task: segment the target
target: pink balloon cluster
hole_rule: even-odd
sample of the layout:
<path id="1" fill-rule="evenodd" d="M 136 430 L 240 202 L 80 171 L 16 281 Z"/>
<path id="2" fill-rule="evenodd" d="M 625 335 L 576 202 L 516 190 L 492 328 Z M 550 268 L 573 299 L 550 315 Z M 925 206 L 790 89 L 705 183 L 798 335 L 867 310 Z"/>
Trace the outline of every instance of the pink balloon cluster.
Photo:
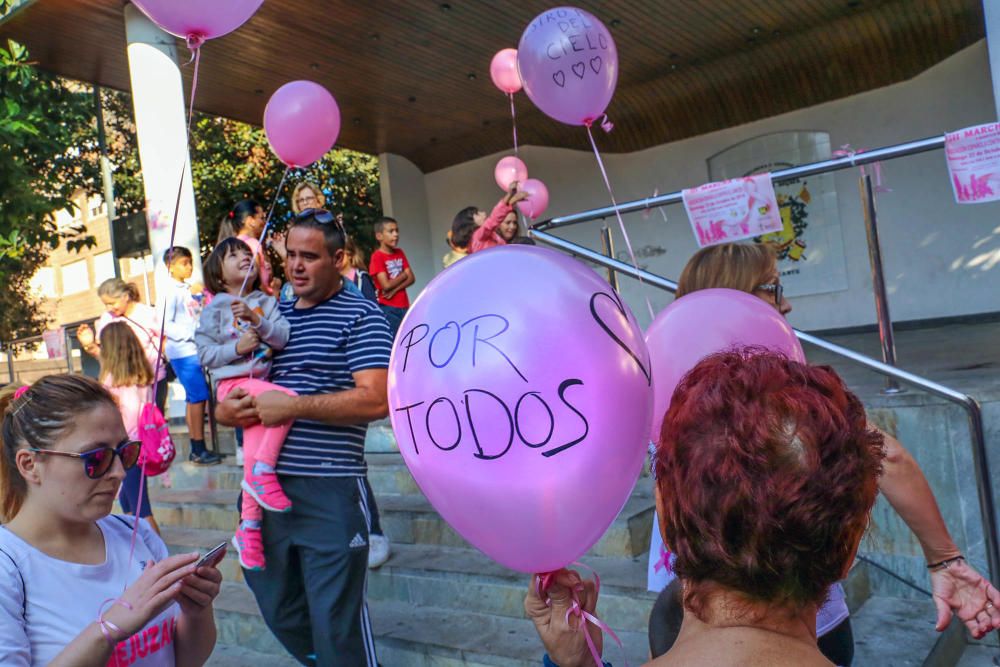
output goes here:
<path id="1" fill-rule="evenodd" d="M 339 134 L 341 123 L 340 111 L 335 99 L 326 88 L 312 81 L 300 80 L 284 84 L 270 98 L 265 109 L 263 123 L 268 142 L 276 155 L 289 167 L 305 167 L 319 159 L 333 147 Z"/>
<path id="2" fill-rule="evenodd" d="M 549 116 L 563 123 L 573 125 L 589 125 L 603 115 L 615 91 L 618 75 L 618 57 L 615 43 L 607 27 L 589 12 L 573 7 L 557 7 L 542 13 L 532 20 L 523 33 L 517 51 L 518 69 L 525 92 L 535 105 Z"/>
<path id="3" fill-rule="evenodd" d="M 133 0 L 134 4 L 155 23 L 164 30 L 176 36 L 198 42 L 219 37 L 235 30 L 248 20 L 262 4 L 263 0 Z"/>

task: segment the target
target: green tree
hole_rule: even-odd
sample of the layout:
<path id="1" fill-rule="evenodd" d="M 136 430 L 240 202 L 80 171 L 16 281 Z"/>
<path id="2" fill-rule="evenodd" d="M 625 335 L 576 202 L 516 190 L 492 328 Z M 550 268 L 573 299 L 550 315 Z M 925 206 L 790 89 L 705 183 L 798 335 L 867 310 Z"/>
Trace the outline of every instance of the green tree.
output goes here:
<path id="1" fill-rule="evenodd" d="M 44 327 L 45 322 L 28 288 L 30 278 L 45 260 L 50 250 L 63 243 L 76 250 L 94 243 L 82 228 L 58 229 L 51 214 L 54 210 L 74 208 L 71 197 L 79 188 L 88 186 L 87 178 L 80 166 L 91 146 L 79 141 L 93 121 L 90 96 L 83 88 L 70 85 L 33 67 L 23 46 L 9 40 L 5 49 L 0 45 L 0 155 L 4 156 L 0 163 L 0 285 L 0 341 L 37 333 Z"/>

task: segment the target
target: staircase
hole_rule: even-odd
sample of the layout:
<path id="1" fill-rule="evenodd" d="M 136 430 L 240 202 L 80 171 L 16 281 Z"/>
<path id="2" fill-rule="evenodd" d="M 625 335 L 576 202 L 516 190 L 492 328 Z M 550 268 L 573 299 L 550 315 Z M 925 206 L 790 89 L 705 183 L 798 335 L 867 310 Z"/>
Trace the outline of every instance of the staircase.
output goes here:
<path id="1" fill-rule="evenodd" d="M 369 572 L 368 597 L 380 663 L 385 667 L 538 667 L 543 651 L 530 622 L 523 616 L 523 601 L 529 577 L 498 565 L 471 547 L 440 518 L 419 491 L 396 449 L 387 423 L 373 424 L 367 443 L 370 480 L 377 496 L 383 528 L 392 542 L 392 556 L 380 569 Z M 601 575 L 600 615 L 622 638 L 624 651 L 606 639 L 604 657 L 616 665 L 642 665 L 648 660 L 647 621 L 655 596 L 645 590 L 646 562 L 653 511 L 650 480 L 643 476 L 619 517 L 601 540 L 582 561 Z M 933 629 L 934 610 L 931 602 L 872 595 L 872 573 L 862 563 L 853 569 L 848 588 L 857 651 L 855 665 L 901 666 L 955 665 L 965 646 L 960 630 L 938 636 Z M 222 465 L 201 468 L 183 460 L 186 434 L 175 428 L 181 452 L 171 471 L 170 489 L 158 478 L 151 481 L 152 508 L 171 552 L 204 551 L 231 537 L 238 517 L 235 508 L 242 473 L 229 456 Z M 209 664 L 281 667 L 298 664 L 287 655 L 265 626 L 232 549 L 220 566 L 225 581 L 215 606 L 219 640 Z M 232 431 L 222 431 L 222 452 L 234 452 Z M 962 662 L 968 667 L 989 662 Z"/>

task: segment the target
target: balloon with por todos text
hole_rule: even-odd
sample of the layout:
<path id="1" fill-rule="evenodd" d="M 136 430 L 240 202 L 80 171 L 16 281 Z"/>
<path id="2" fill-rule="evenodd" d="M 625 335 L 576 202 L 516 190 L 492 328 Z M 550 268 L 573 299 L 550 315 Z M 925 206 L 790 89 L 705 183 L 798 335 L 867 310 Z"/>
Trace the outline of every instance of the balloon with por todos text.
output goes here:
<path id="1" fill-rule="evenodd" d="M 695 291 L 678 299 L 658 314 L 648 329 L 645 337 L 651 360 L 652 375 L 654 379 L 654 408 L 650 439 L 655 442 L 659 440 L 663 418 L 669 406 L 672 395 L 683 376 L 707 356 L 736 347 L 755 346 L 783 354 L 793 360 L 805 363 L 805 355 L 792 327 L 774 306 L 755 296 L 738 290 L 716 288 Z"/>
<path id="2" fill-rule="evenodd" d="M 490 64 L 490 74 L 493 84 L 500 90 L 506 94 L 512 94 L 521 90 L 522 86 L 517 66 L 517 51 L 511 47 L 498 51 L 493 57 Z"/>
<path id="3" fill-rule="evenodd" d="M 544 12 L 533 19 L 522 34 L 517 51 L 519 73 L 526 94 L 539 109 L 556 120 L 569 125 L 588 125 L 603 116 L 614 94 L 618 76 L 618 57 L 615 43 L 607 27 L 589 12 L 573 7 L 557 7 Z"/>
<path id="4" fill-rule="evenodd" d="M 134 0 L 134 4 L 155 23 L 167 32 L 195 43 L 222 36 L 238 28 L 250 18 L 262 4 L 262 0 Z"/>
<path id="5" fill-rule="evenodd" d="M 263 124 L 269 144 L 276 155 L 289 167 L 305 167 L 319 159 L 333 148 L 341 128 L 341 116 L 339 108 L 333 96 L 326 88 L 312 81 L 300 80 L 283 84 L 269 99 L 264 112 Z"/>
<path id="6" fill-rule="evenodd" d="M 523 572 L 548 572 L 571 564 L 599 540 L 629 498 L 644 461 L 652 403 L 649 361 L 641 331 L 630 309 L 598 274 L 578 261 L 549 249 L 527 246 L 505 246 L 474 253 L 435 277 L 411 306 L 399 330 L 391 356 L 388 387 L 390 417 L 402 456 L 421 490 L 444 519 L 469 542 L 502 565 Z"/>
<path id="7" fill-rule="evenodd" d="M 524 162 L 518 158 L 513 156 L 507 156 L 499 160 L 495 167 L 494 174 L 497 185 L 504 191 L 509 190 L 511 183 L 516 181 L 520 183 L 524 181 L 528 178 L 528 171 Z"/>
<path id="8" fill-rule="evenodd" d="M 547 188 L 543 182 L 537 179 L 529 178 L 519 183 L 518 189 L 528 195 L 527 198 L 517 203 L 516 206 L 521 213 L 533 220 L 537 218 L 547 210 L 549 202 L 549 193 Z"/>

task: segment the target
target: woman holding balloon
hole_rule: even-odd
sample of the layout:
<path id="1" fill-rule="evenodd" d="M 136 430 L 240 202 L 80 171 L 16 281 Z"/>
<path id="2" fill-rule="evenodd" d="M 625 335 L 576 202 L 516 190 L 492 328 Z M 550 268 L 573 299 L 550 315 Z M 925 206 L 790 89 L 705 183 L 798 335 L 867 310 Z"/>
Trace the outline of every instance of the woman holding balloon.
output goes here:
<path id="1" fill-rule="evenodd" d="M 472 253 L 509 243 L 518 233 L 518 227 L 517 214 L 514 208 L 518 203 L 527 199 L 528 194 L 519 190 L 517 181 L 512 181 L 504 197 L 499 201 L 485 221 L 473 234 L 469 246 L 469 252 Z"/>
<path id="2" fill-rule="evenodd" d="M 878 488 L 919 540 L 929 568 L 934 598 L 938 613 L 936 628 L 944 631 L 954 611 L 976 637 L 1000 626 L 1000 614 L 993 614 L 990 598 L 997 595 L 996 590 L 965 560 L 949 534 L 931 489 L 917 462 L 896 438 L 883 432 L 886 454 Z M 714 288 L 725 288 L 750 294 L 773 306 L 783 317 L 792 310 L 791 304 L 785 299 L 773 250 L 767 245 L 729 243 L 704 248 L 695 254 L 682 271 L 677 292 L 678 298 Z M 817 619 L 820 648 L 838 665 L 849 665 L 853 654 L 853 643 L 848 612 L 842 589 L 836 585 Z M 674 583 L 663 592 L 651 619 L 651 644 L 659 632 L 655 624 L 676 611 L 680 584 Z M 717 293 L 703 293 L 701 310 L 691 308 L 698 305 L 689 301 L 685 317 L 717 318 L 719 310 L 730 305 Z M 676 349 L 671 342 L 657 334 L 666 332 L 668 328 L 656 325 L 666 321 L 661 314 L 650 328 L 647 337 L 656 378 L 657 350 Z M 662 414 L 671 397 L 660 395 L 656 402 L 658 414 Z M 660 557 L 656 548 L 658 531 L 655 525 L 651 560 Z M 668 582 L 650 577 L 650 589 L 657 590 Z M 652 646 L 656 655 L 669 646 Z M 676 317 L 683 315 L 677 308 Z"/>

